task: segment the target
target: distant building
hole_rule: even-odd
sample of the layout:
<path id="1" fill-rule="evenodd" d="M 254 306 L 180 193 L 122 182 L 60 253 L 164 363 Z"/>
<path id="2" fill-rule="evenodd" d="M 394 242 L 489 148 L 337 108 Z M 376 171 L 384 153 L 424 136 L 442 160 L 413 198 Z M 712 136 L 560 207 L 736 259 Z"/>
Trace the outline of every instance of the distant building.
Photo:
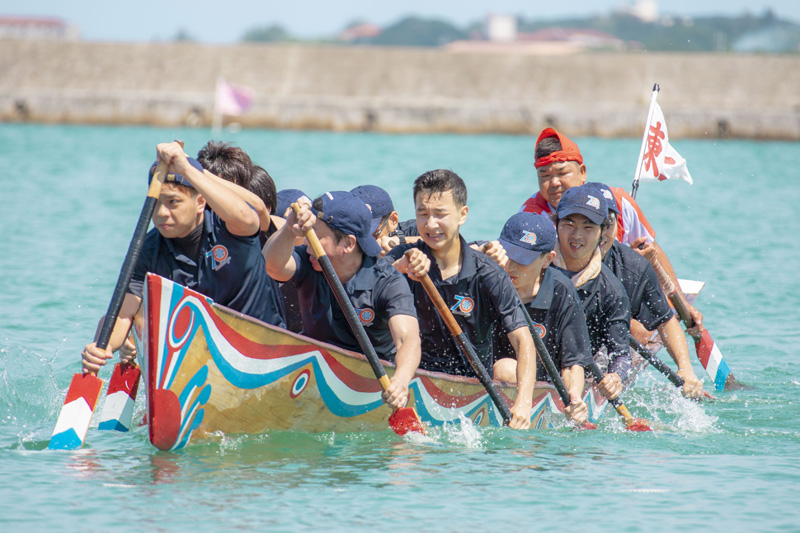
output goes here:
<path id="1" fill-rule="evenodd" d="M 525 42 L 539 42 L 566 43 L 580 49 L 605 49 L 622 50 L 626 48 L 626 42 L 612 35 L 598 30 L 582 28 L 568 28 L 552 27 L 529 33 L 518 34 L 518 40 Z"/>
<path id="2" fill-rule="evenodd" d="M 655 0 L 635 0 L 631 2 L 628 2 L 617 10 L 616 12 L 630 15 L 637 18 L 643 22 L 650 23 L 658 22 L 659 16 L 658 2 Z"/>
<path id="3" fill-rule="evenodd" d="M 30 17 L 0 16 L 0 39 L 16 39 L 20 40 L 35 39 L 62 40 L 77 40 L 79 37 L 79 32 L 76 27 L 69 25 L 61 19 L 48 17 Z"/>
<path id="4" fill-rule="evenodd" d="M 514 42 L 517 38 L 517 20 L 515 16 L 509 15 L 491 14 L 486 17 L 486 36 L 488 41 L 493 42 Z"/>
<path id="5" fill-rule="evenodd" d="M 338 40 L 351 43 L 367 42 L 371 39 L 378 36 L 383 31 L 380 27 L 374 24 L 364 23 L 345 29 L 338 34 Z"/>

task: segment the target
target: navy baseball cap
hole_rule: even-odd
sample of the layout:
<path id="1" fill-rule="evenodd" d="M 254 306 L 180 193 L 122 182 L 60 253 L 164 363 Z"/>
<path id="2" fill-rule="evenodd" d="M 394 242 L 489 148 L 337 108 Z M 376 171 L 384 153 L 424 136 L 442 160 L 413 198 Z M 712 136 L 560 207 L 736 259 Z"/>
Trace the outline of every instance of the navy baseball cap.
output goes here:
<path id="1" fill-rule="evenodd" d="M 321 220 L 330 226 L 346 234 L 355 236 L 360 248 L 365 254 L 375 257 L 380 254 L 381 249 L 371 232 L 371 212 L 364 202 L 348 191 L 332 191 L 324 193 L 321 197 L 322 201 L 322 210 L 317 210 L 312 207 L 311 211 Z"/>
<path id="2" fill-rule="evenodd" d="M 393 203 L 388 193 L 383 189 L 377 186 L 371 185 L 362 185 L 355 188 L 350 191 L 353 195 L 362 200 L 371 209 L 372 218 L 371 233 L 375 233 L 379 227 L 382 218 L 394 211 Z"/>
<path id="3" fill-rule="evenodd" d="M 564 218 L 569 215 L 574 214 L 580 214 L 586 216 L 592 223 L 600 225 L 608 217 L 608 208 L 606 200 L 598 190 L 585 184 L 580 186 L 567 189 L 563 194 L 559 202 L 556 212 L 559 219 Z"/>
<path id="4" fill-rule="evenodd" d="M 615 212 L 618 216 L 621 214 L 618 208 L 616 202 L 615 197 L 609 186 L 603 183 L 599 182 L 591 182 L 584 184 L 587 186 L 592 187 L 599 191 L 602 194 L 606 201 L 608 210 Z"/>
<path id="5" fill-rule="evenodd" d="M 186 186 L 194 189 L 194 187 L 185 177 L 180 174 L 174 173 L 168 173 L 165 178 L 164 183 L 174 183 Z M 190 164 L 195 168 L 201 172 L 205 171 L 204 170 L 201 164 L 195 159 L 191 157 L 187 157 Z M 158 161 L 157 161 L 152 164 L 148 173 L 148 185 L 151 183 Z"/>
<path id="6" fill-rule="evenodd" d="M 284 189 L 277 192 L 276 216 L 283 217 L 289 207 L 300 198 L 306 196 L 301 190 L 295 189 Z"/>
<path id="7" fill-rule="evenodd" d="M 546 215 L 522 212 L 514 215 L 506 222 L 501 232 L 499 239 L 509 258 L 519 264 L 526 265 L 531 263 L 544 252 L 549 252 L 554 249 L 557 239 L 556 231 L 552 221 Z"/>

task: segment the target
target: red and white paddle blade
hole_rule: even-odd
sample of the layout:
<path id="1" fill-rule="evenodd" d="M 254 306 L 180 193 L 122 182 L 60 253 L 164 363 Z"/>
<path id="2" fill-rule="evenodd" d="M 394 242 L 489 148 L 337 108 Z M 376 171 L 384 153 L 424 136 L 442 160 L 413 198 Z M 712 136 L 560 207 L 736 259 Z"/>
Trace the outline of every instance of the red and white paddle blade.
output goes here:
<path id="1" fill-rule="evenodd" d="M 140 370 L 138 366 L 126 363 L 116 363 L 109 385 L 104 406 L 102 411 L 98 429 L 103 430 L 114 430 L 126 432 L 130 430 L 137 392 L 139 384 Z"/>
<path id="2" fill-rule="evenodd" d="M 49 449 L 77 449 L 82 445 L 89 427 L 96 404 L 102 390 L 104 382 L 93 373 L 76 373 L 73 377 L 55 427 L 53 435 L 48 446 Z"/>

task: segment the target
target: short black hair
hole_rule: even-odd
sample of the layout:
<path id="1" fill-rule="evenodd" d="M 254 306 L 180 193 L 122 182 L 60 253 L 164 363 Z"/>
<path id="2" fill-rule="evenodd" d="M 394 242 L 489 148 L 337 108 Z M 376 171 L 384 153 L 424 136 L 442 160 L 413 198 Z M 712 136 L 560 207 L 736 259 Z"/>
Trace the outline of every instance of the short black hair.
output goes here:
<path id="1" fill-rule="evenodd" d="M 251 159 L 245 151 L 229 143 L 218 141 L 210 141 L 197 153 L 197 159 L 204 169 L 221 178 L 248 189 L 253 172 L 253 164 Z"/>
<path id="2" fill-rule="evenodd" d="M 418 177 L 414 182 L 413 193 L 414 200 L 419 192 L 428 194 L 441 193 L 451 191 L 453 196 L 454 201 L 458 208 L 463 207 L 467 204 L 467 189 L 463 179 L 454 172 L 446 169 L 439 169 L 426 172 Z"/>
<path id="3" fill-rule="evenodd" d="M 535 146 L 535 159 L 539 159 L 547 156 L 556 151 L 562 150 L 562 145 L 557 136 L 551 136 L 543 139 Z"/>
<path id="4" fill-rule="evenodd" d="M 277 207 L 277 192 L 275 184 L 268 172 L 262 166 L 254 165 L 251 179 L 248 185 L 248 190 L 260 197 L 271 214 L 275 214 Z"/>

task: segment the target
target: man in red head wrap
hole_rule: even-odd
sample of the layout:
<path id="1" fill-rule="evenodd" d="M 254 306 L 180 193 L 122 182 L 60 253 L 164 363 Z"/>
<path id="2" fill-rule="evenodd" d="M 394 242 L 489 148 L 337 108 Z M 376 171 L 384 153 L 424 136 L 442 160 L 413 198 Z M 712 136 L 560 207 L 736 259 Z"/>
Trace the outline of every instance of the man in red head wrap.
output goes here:
<path id="1" fill-rule="evenodd" d="M 535 166 L 538 178 L 539 191 L 524 202 L 519 211 L 526 212 L 552 214 L 558 205 L 562 195 L 567 189 L 582 185 L 587 181 L 586 167 L 577 144 L 567 137 L 553 128 L 546 128 L 540 133 L 535 146 Z M 678 282 L 668 257 L 655 241 L 655 232 L 634 199 L 621 188 L 611 187 L 614 198 L 606 200 L 616 202 L 620 214 L 617 218 L 617 240 L 644 254 L 654 254 L 677 286 Z M 693 306 L 687 303 L 695 326 L 689 330 L 690 334 L 697 335 L 702 331 L 702 314 Z"/>

